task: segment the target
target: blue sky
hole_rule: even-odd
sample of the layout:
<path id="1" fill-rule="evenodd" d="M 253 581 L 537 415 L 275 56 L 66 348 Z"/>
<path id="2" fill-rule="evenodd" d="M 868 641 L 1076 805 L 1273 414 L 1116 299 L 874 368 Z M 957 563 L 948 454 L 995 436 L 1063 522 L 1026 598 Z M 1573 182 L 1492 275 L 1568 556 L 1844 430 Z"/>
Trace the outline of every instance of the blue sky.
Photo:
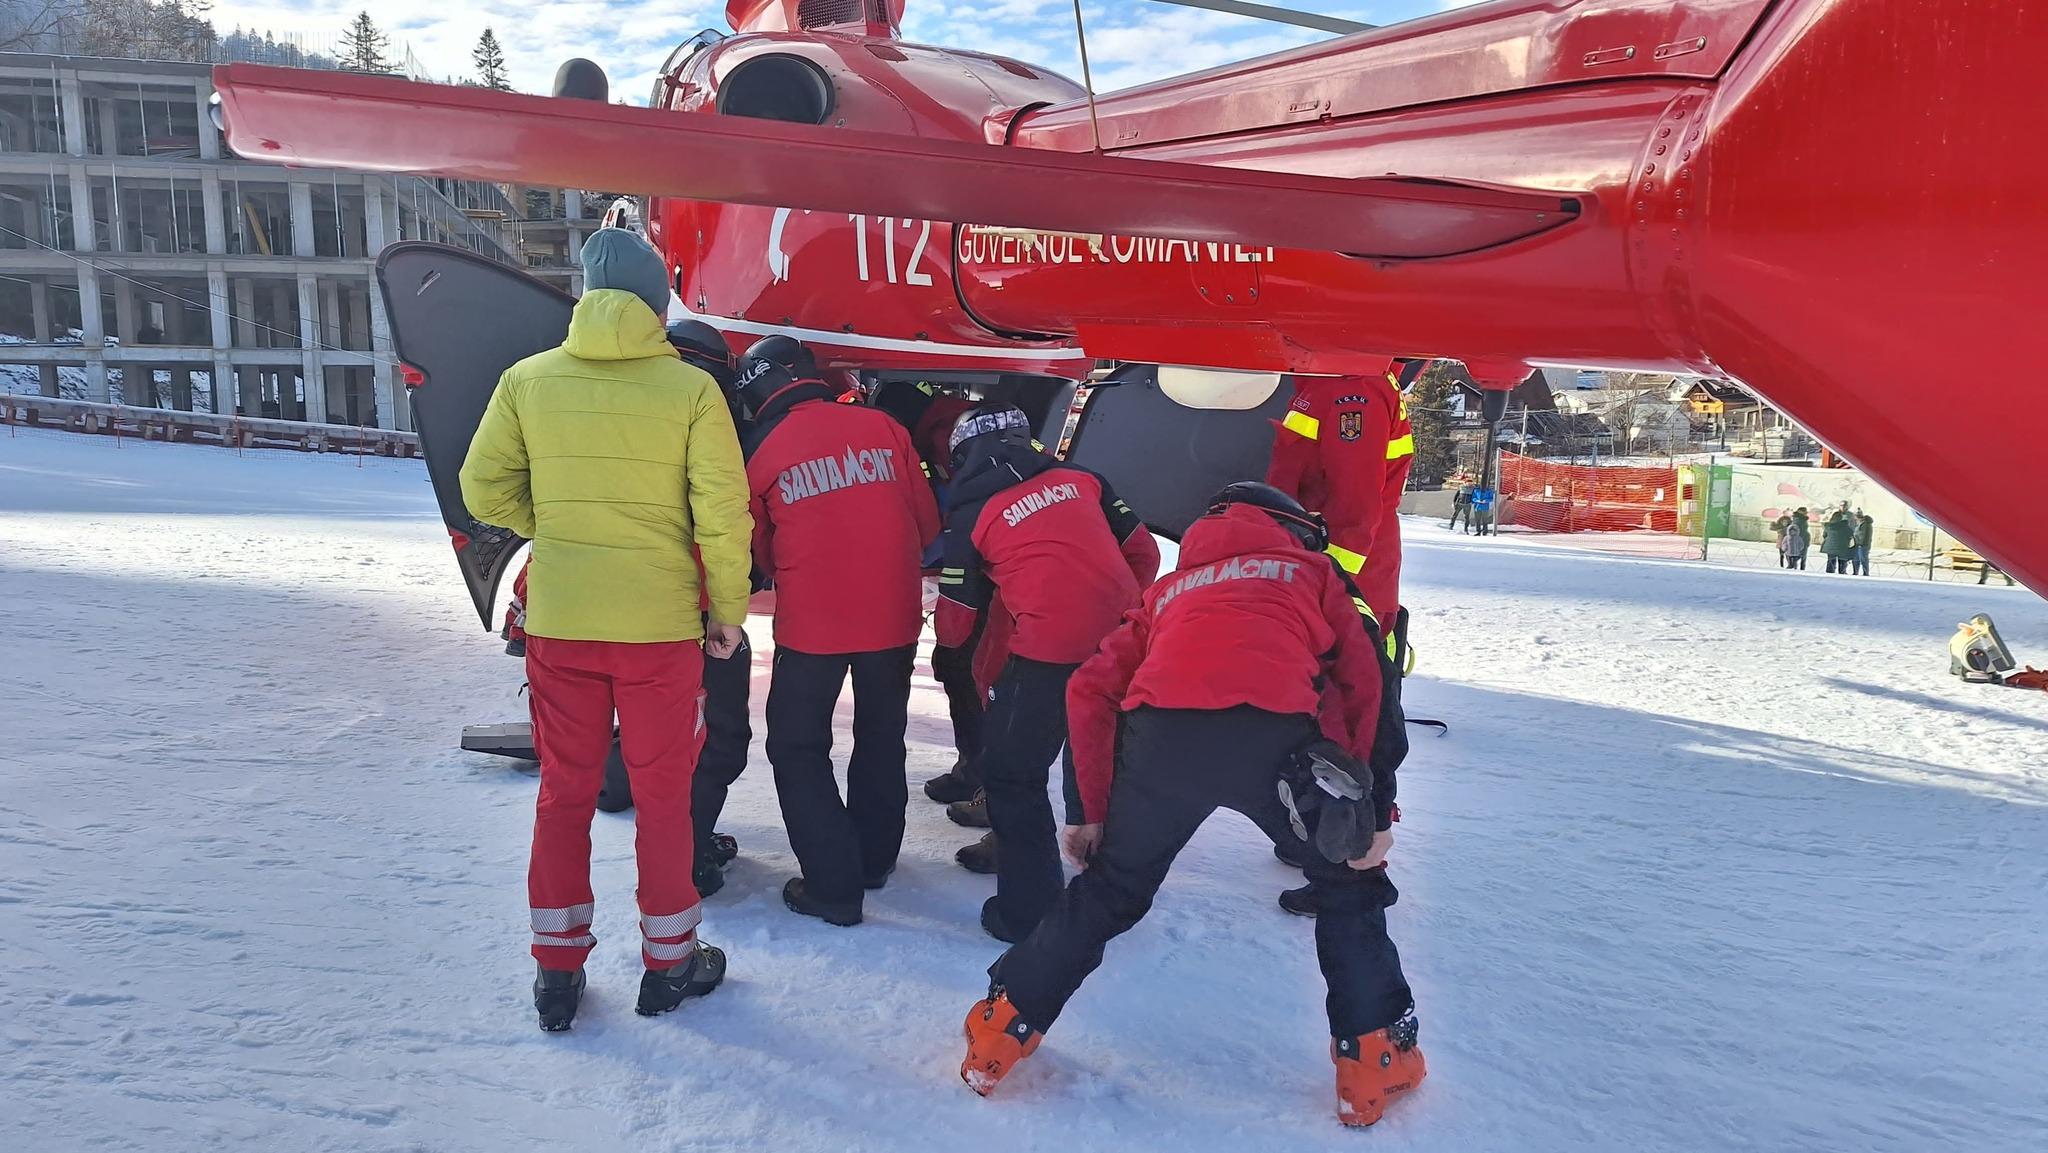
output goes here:
<path id="1" fill-rule="evenodd" d="M 606 65 L 617 95 L 643 101 L 654 73 L 673 46 L 705 26 L 725 29 L 723 4 L 692 0 L 666 5 L 587 0 L 535 4 L 496 0 L 472 0 L 459 8 L 407 0 L 274 0 L 255 4 L 216 0 L 212 17 L 223 34 L 236 26 L 324 38 L 337 36 L 356 11 L 365 9 L 394 40 L 408 42 L 423 64 L 436 75 L 470 73 L 469 53 L 484 26 L 491 25 L 506 48 L 515 87 L 544 93 L 558 64 L 569 56 L 586 56 Z M 1322 33 L 1138 0 L 1083 0 L 1090 55 L 1099 91 L 1107 91 L 1321 39 Z M 992 51 L 1049 67 L 1080 80 L 1070 0 L 906 0 L 905 38 L 922 42 Z M 1294 7 L 1376 24 L 1389 23 L 1472 2 L 1460 0 L 1295 0 Z"/>

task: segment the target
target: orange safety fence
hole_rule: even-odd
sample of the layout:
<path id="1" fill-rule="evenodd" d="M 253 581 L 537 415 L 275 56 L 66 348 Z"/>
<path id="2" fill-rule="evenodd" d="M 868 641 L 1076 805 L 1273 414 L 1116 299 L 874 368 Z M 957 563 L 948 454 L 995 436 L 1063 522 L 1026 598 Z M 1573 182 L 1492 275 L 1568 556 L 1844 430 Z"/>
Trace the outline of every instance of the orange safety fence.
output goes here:
<path id="1" fill-rule="evenodd" d="M 1637 532 L 1677 533 L 1680 496 L 1678 472 L 1674 466 L 1652 467 L 1573 464 L 1526 457 L 1502 450 L 1499 459 L 1498 499 L 1512 500 L 1511 522 L 1538 533 Z"/>

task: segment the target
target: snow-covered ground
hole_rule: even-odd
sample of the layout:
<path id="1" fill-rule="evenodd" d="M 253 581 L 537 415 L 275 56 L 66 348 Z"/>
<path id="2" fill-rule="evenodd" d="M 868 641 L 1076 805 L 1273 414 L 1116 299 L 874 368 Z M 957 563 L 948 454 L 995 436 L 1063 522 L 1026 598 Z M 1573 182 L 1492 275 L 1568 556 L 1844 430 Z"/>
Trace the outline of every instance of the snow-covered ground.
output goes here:
<path id="1" fill-rule="evenodd" d="M 762 760 L 740 781 L 725 823 L 745 848 L 704 930 L 731 953 L 733 978 L 716 996 L 662 1019 L 635 1017 L 629 816 L 599 818 L 594 990 L 572 1034 L 545 1037 L 532 1026 L 522 877 L 534 778 L 452 746 L 462 723 L 519 716 L 519 671 L 470 613 L 417 463 L 144 444 L 26 431 L 0 445 L 0 1146 L 27 1151 L 667 1149 L 1082 1150 L 2039 1151 L 2048 1121 L 2048 694 L 1966 686 L 1945 673 L 1944 639 L 1971 612 L 1990 610 L 2020 658 L 2048 665 L 2048 606 L 2025 591 L 1718 568 L 1455 537 L 1412 523 L 1408 588 L 1421 660 L 1410 711 L 1452 721 L 1448 739 L 1421 736 L 1405 773 L 1393 927 L 1419 995 L 1430 1081 L 1369 1135 L 1336 1127 L 1310 928 L 1271 904 L 1289 878 L 1242 819 L 1219 815 L 1190 848 L 1149 920 L 1121 941 L 1037 1055 L 987 1102 L 958 1085 L 959 1023 L 997 949 L 973 923 L 990 885 L 949 862 L 966 835 L 917 797 L 903 867 L 852 931 L 788 915 L 776 892 L 793 867 Z M 921 679 L 911 729 L 915 780 L 951 762 L 942 697 Z"/>

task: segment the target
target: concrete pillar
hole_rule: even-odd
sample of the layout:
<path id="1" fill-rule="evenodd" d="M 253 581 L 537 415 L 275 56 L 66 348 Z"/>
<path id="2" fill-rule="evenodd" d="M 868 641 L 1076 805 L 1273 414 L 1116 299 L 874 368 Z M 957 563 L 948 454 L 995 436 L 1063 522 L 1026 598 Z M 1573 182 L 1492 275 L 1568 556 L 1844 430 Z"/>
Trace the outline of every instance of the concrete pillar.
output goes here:
<path id="1" fill-rule="evenodd" d="M 233 281 L 235 334 L 232 342 L 235 347 L 250 348 L 260 347 L 255 320 L 255 286 L 252 280 L 245 277 Z"/>
<path id="2" fill-rule="evenodd" d="M 139 309 L 134 285 L 125 277 L 113 276 L 111 286 L 114 292 L 116 311 L 116 334 L 123 349 L 133 349 L 139 343 Z"/>
<path id="3" fill-rule="evenodd" d="M 66 153 L 76 157 L 87 156 L 87 132 L 80 80 L 76 71 L 64 71 L 59 74 L 58 80 L 62 135 Z"/>
<path id="4" fill-rule="evenodd" d="M 217 414 L 227 414 L 232 412 L 238 400 L 234 390 L 234 372 L 232 364 L 225 351 L 217 349 L 212 360 L 211 375 L 212 409 Z"/>
<path id="5" fill-rule="evenodd" d="M 221 136 L 214 124 L 210 112 L 210 107 L 213 90 L 209 80 L 202 79 L 195 82 L 195 101 L 197 112 L 200 158 L 207 160 L 219 160 L 222 154 Z M 213 202 L 218 202 L 217 194 Z"/>
<path id="6" fill-rule="evenodd" d="M 88 262 L 76 265 L 80 302 L 82 344 L 88 353 L 103 352 L 106 333 L 103 316 L 99 270 Z"/>
<path id="7" fill-rule="evenodd" d="M 340 285 L 333 281 L 323 281 L 318 284 L 320 302 L 321 342 L 323 349 L 341 349 L 347 347 L 343 339 L 343 310 Z"/>
<path id="8" fill-rule="evenodd" d="M 208 268 L 207 281 L 207 304 L 209 327 L 209 345 L 216 350 L 225 350 L 232 347 L 231 314 L 228 279 L 224 270 L 216 264 Z"/>
<path id="9" fill-rule="evenodd" d="M 373 280 L 369 284 L 368 309 L 370 332 L 370 347 L 375 359 L 373 363 L 373 385 L 377 410 L 376 420 L 379 427 L 406 430 L 410 429 L 409 403 L 399 394 L 393 363 L 395 358 L 389 322 L 381 292 Z"/>
<path id="10" fill-rule="evenodd" d="M 100 154 L 106 156 L 118 156 L 118 117 L 115 99 L 102 94 L 94 102 L 96 106 L 100 140 Z"/>
<path id="11" fill-rule="evenodd" d="M 386 213 L 387 201 L 382 182 L 375 177 L 365 176 L 363 180 L 366 255 L 374 259 L 390 241 L 386 231 Z"/>
<path id="12" fill-rule="evenodd" d="M 310 184 L 302 181 L 294 181 L 289 184 L 289 206 L 292 234 L 292 254 L 301 257 L 311 257 L 316 255 L 316 249 Z"/>
<path id="13" fill-rule="evenodd" d="M 73 249 L 80 252 L 92 252 L 96 246 L 94 211 L 91 180 L 82 166 L 74 166 L 68 176 L 72 208 L 73 232 Z"/>
<path id="14" fill-rule="evenodd" d="M 211 375 L 212 409 L 216 414 L 231 412 L 236 402 L 232 389 L 233 373 L 228 351 L 232 346 L 232 319 L 228 278 L 223 268 L 215 263 L 208 268 L 207 293 L 210 344 L 214 352 Z"/>
<path id="15" fill-rule="evenodd" d="M 32 336 L 35 343 L 46 346 L 53 343 L 53 326 L 47 279 L 36 277 L 29 280 L 32 318 Z M 42 395 L 54 397 L 59 395 L 59 384 L 56 365 L 44 363 L 38 365 L 39 379 L 39 390 Z"/>
<path id="16" fill-rule="evenodd" d="M 225 216 L 223 187 L 219 174 L 210 170 L 203 173 L 201 178 L 205 237 L 205 251 L 214 255 L 225 254 L 227 229 Z"/>
<path id="17" fill-rule="evenodd" d="M 309 274 L 301 274 L 297 279 L 300 325 L 302 371 L 304 383 L 304 419 L 311 422 L 326 422 L 329 416 L 324 377 L 324 359 L 319 348 L 319 289 L 317 280 Z M 295 197 L 294 212 L 298 203 Z"/>

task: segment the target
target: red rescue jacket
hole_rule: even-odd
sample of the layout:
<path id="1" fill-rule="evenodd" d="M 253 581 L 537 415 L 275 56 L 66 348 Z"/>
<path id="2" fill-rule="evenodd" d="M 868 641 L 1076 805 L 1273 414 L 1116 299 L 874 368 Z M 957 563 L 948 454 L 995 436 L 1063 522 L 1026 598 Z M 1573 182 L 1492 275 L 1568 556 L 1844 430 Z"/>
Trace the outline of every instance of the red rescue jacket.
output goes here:
<path id="1" fill-rule="evenodd" d="M 1021 446 L 1002 445 L 984 449 L 964 463 L 950 489 L 937 622 L 938 643 L 955 646 L 965 643 L 998 589 L 1008 618 L 1007 652 L 1031 660 L 1068 665 L 1086 660 L 1157 572 L 1160 553 L 1148 530 L 1098 475 Z M 1000 630 L 992 625 L 982 644 L 986 651 Z"/>
<path id="2" fill-rule="evenodd" d="M 1387 372 L 1362 376 L 1297 378 L 1297 394 L 1277 432 L 1267 481 L 1324 515 L 1331 534 L 1330 554 L 1355 580 L 1383 627 L 1391 627 L 1398 609 L 1401 554 L 1398 507 L 1413 460 L 1414 444 L 1406 407 L 1391 366 Z"/>
<path id="3" fill-rule="evenodd" d="M 1150 586 L 1142 601 L 1070 680 L 1068 690 L 1069 737 L 1086 820 L 1103 821 L 1110 790 L 1118 714 L 1142 705 L 1168 709 L 1219 710 L 1246 705 L 1282 715 L 1316 715 L 1324 734 L 1370 764 L 1384 695 L 1380 652 L 1361 621 L 1346 582 L 1329 558 L 1309 551 L 1272 519 L 1250 507 L 1236 506 L 1194 522 L 1182 540 L 1179 569 Z"/>
<path id="4" fill-rule="evenodd" d="M 776 588 L 775 642 L 806 653 L 827 654 L 880 651 L 914 643 L 922 627 L 921 553 L 940 531 L 936 502 L 904 427 L 878 409 L 832 404 L 829 390 L 817 382 L 798 382 L 765 403 L 745 439 L 757 566 Z"/>

